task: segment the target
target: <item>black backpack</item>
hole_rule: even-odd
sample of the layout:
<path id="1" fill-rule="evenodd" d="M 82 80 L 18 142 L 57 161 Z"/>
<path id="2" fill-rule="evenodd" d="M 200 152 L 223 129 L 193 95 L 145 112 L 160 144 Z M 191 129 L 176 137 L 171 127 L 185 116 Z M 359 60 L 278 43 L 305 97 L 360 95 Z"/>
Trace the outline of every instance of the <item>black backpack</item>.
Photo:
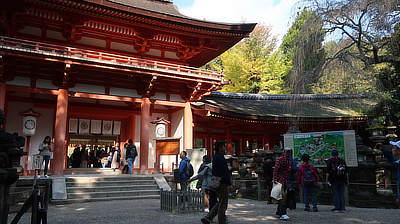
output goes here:
<path id="1" fill-rule="evenodd" d="M 314 178 L 311 171 L 312 166 L 311 166 L 307 168 L 305 168 L 305 172 L 303 178 L 303 182 L 304 186 L 313 186 L 314 184 Z"/>
<path id="2" fill-rule="evenodd" d="M 332 172 L 331 170 L 332 174 L 333 174 L 337 176 L 345 176 L 345 175 L 347 171 L 345 163 L 342 161 L 338 161 L 340 162 L 334 162 L 332 165 Z"/>
<path id="3" fill-rule="evenodd" d="M 135 158 L 137 156 L 137 152 L 136 147 L 135 145 L 128 145 L 127 147 L 126 154 L 126 158 Z"/>
<path id="4" fill-rule="evenodd" d="M 186 161 L 187 165 L 186 166 L 185 175 L 189 178 L 191 178 L 193 176 L 194 172 L 194 170 L 192 164 L 188 161 Z"/>

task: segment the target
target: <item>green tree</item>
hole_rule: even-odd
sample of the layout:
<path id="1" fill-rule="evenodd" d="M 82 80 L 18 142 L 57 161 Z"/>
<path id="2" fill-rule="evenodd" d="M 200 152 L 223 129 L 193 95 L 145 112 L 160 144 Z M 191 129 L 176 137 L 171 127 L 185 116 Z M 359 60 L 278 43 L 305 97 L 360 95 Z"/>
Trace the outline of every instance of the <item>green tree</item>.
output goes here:
<path id="1" fill-rule="evenodd" d="M 284 55 L 279 52 L 273 52 L 277 45 L 278 41 L 277 37 L 271 34 L 271 28 L 263 24 L 259 24 L 250 35 L 249 38 L 245 39 L 227 51 L 217 58 L 206 65 L 206 68 L 210 68 L 224 71 L 226 80 L 230 81 L 230 84 L 223 87 L 222 91 L 242 93 L 285 93 L 285 76 L 291 65 Z"/>
<path id="2" fill-rule="evenodd" d="M 400 5 L 398 0 L 309 0 L 310 8 L 321 18 L 322 28 L 326 33 L 327 37 L 336 43 L 336 46 L 329 46 L 329 52 L 323 61 L 323 66 L 319 66 L 309 79 L 314 80 L 313 91 L 331 93 L 335 91 L 339 93 L 352 93 L 375 92 L 383 97 L 374 114 L 382 124 L 387 124 L 391 121 L 398 125 L 400 116 L 399 88 L 399 66 L 400 60 L 399 47 L 400 43 L 398 25 L 400 18 Z M 309 29 L 310 32 L 318 33 L 320 31 Z"/>
<path id="3" fill-rule="evenodd" d="M 320 64 L 324 56 L 324 50 L 322 46 L 324 35 L 321 18 L 317 15 L 315 11 L 310 10 L 307 8 L 303 8 L 303 10 L 297 14 L 295 21 L 284 36 L 280 48 L 293 63 L 293 67 L 290 72 L 288 83 L 292 93 L 311 93 L 310 86 L 314 81 L 313 76 L 314 71 Z"/>

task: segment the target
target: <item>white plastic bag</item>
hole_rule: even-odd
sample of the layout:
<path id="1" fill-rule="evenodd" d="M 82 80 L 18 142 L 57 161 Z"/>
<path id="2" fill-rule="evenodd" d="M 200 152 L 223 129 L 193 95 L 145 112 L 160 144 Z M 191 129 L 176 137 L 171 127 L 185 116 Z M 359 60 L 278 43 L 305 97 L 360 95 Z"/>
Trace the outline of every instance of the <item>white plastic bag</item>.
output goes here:
<path id="1" fill-rule="evenodd" d="M 282 184 L 277 182 L 274 182 L 273 185 L 273 187 L 271 191 L 271 197 L 277 200 L 281 200 L 282 199 L 282 195 L 281 191 L 282 187 Z"/>

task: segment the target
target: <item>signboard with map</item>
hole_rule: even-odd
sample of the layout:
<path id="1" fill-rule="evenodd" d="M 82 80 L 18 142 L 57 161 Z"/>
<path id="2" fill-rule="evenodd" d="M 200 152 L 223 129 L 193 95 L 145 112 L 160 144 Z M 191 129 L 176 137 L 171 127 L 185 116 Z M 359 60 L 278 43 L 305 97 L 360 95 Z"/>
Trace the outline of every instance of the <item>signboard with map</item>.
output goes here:
<path id="1" fill-rule="evenodd" d="M 291 147 L 294 151 L 293 156 L 297 163 L 299 165 L 303 163 L 301 159 L 302 154 L 306 153 L 310 155 L 310 162 L 317 167 L 322 167 L 326 166 L 326 160 L 331 157 L 331 153 L 333 149 L 337 149 L 340 157 L 344 159 L 349 167 L 358 167 L 355 139 L 355 134 L 354 130 L 347 130 L 345 131 L 321 132 L 306 133 L 286 134 L 284 136 L 284 143 L 285 147 Z"/>

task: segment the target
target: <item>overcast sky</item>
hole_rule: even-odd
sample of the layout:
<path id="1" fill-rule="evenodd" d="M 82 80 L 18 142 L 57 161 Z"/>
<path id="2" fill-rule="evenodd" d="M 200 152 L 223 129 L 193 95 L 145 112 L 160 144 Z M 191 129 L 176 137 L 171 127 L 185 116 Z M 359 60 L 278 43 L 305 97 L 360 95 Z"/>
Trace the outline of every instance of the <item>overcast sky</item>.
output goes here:
<path id="1" fill-rule="evenodd" d="M 220 22 L 239 23 L 243 21 L 250 23 L 263 23 L 266 25 L 272 25 L 272 34 L 278 34 L 280 39 L 282 38 L 293 21 L 293 14 L 298 6 L 296 4 L 300 0 L 173 0 L 174 4 L 178 7 L 180 12 L 184 15 L 199 19 L 204 19 L 210 21 Z"/>

